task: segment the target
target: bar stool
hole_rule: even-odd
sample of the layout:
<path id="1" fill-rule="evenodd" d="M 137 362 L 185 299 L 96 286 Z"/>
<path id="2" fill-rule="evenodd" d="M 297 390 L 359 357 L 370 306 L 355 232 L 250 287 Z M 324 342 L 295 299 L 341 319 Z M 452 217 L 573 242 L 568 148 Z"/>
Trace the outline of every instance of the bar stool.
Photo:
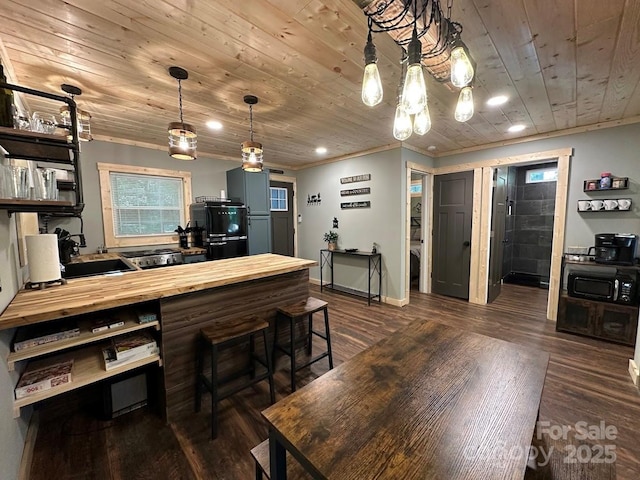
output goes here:
<path id="1" fill-rule="evenodd" d="M 205 389 L 211 393 L 211 412 L 212 417 L 211 432 L 211 439 L 217 438 L 217 427 L 218 415 L 217 406 L 220 401 L 242 390 L 268 378 L 271 404 L 275 403 L 275 393 L 271 355 L 267 338 L 268 322 L 253 316 L 239 318 L 231 322 L 225 322 L 201 329 L 200 344 L 197 353 L 197 367 L 195 411 L 199 413 L 201 406 L 201 396 Z M 249 366 L 241 371 L 235 372 L 223 378 L 218 378 L 218 356 L 220 351 L 248 341 L 249 343 Z M 265 352 L 264 359 L 255 354 L 255 338 L 257 334 L 262 334 Z M 246 382 L 235 386 L 223 392 L 218 391 L 220 386 L 247 375 L 251 376 Z M 204 358 L 206 349 L 210 349 L 211 359 L 211 380 L 204 373 Z M 266 372 L 256 376 L 255 367 L 255 361 L 266 367 Z"/>
<path id="2" fill-rule="evenodd" d="M 321 300 L 313 297 L 308 297 L 307 299 L 284 307 L 278 307 L 274 331 L 274 347 L 273 356 L 278 349 L 290 357 L 291 392 L 296 390 L 295 372 L 328 356 L 329 365 L 329 369 L 333 369 L 333 362 L 331 344 L 327 302 Z M 308 356 L 312 356 L 312 334 L 326 340 L 327 346 L 327 350 L 301 365 L 296 365 L 295 352 L 297 344 L 302 340 L 306 340 L 306 348 Z M 290 336 L 288 344 L 280 344 L 278 340 L 278 320 L 285 317 L 289 322 Z M 308 334 L 305 339 L 296 339 L 295 330 L 295 324 L 306 316 L 308 317 Z M 319 311 L 324 311 L 324 316 L 325 332 L 323 333 L 313 330 L 313 314 Z"/>

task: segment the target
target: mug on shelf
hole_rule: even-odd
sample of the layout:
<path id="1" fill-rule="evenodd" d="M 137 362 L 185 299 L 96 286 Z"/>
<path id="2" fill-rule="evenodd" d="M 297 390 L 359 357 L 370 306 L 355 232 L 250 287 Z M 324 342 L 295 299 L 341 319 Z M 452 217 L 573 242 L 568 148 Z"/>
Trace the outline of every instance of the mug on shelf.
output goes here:
<path id="1" fill-rule="evenodd" d="M 631 205 L 631 199 L 618 199 L 618 206 L 619 210 L 629 210 Z"/>
<path id="2" fill-rule="evenodd" d="M 581 211 L 587 211 L 591 209 L 591 202 L 588 200 L 579 200 L 578 203 L 578 210 Z"/>
<path id="3" fill-rule="evenodd" d="M 591 210 L 597 211 L 603 209 L 604 203 L 603 201 L 599 200 L 590 200 Z"/>
<path id="4" fill-rule="evenodd" d="M 613 210 L 617 208 L 618 207 L 618 203 L 616 200 L 608 199 L 609 200 L 604 200 L 604 206 L 605 210 Z"/>

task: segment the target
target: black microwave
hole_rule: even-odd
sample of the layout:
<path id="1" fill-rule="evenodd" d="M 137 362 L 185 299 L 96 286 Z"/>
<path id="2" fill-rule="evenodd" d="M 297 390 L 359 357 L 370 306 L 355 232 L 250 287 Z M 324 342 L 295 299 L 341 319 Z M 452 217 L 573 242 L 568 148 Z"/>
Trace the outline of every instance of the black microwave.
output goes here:
<path id="1" fill-rule="evenodd" d="M 567 287 L 568 295 L 573 297 L 624 304 L 635 305 L 637 302 L 637 279 L 635 275 L 617 273 L 611 275 L 601 274 L 590 272 L 571 272 L 568 276 L 568 283 Z"/>

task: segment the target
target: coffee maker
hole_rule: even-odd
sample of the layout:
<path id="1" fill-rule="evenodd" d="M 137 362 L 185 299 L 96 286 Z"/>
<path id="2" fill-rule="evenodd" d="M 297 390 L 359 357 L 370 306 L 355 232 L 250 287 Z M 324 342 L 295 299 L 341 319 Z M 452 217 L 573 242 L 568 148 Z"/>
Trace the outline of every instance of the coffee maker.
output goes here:
<path id="1" fill-rule="evenodd" d="M 604 264 L 621 265 L 634 265 L 638 256 L 638 236 L 634 234 L 620 233 L 602 233 L 595 235 L 595 262 Z"/>

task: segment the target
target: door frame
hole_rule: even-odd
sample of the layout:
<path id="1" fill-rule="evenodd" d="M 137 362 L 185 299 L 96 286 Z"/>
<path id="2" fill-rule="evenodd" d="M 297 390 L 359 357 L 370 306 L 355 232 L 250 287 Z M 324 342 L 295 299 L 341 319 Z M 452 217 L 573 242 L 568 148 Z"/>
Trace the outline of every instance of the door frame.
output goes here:
<path id="1" fill-rule="evenodd" d="M 569 178 L 569 168 L 573 149 L 568 148 L 559 149 L 486 160 L 477 162 L 454 165 L 435 169 L 435 174 L 441 174 L 472 170 L 474 171 L 474 208 L 472 220 L 472 241 L 469 303 L 486 304 L 488 291 L 488 267 L 489 255 L 493 167 L 498 166 L 557 161 L 558 167 L 558 175 L 555 202 L 550 278 L 547 302 L 547 318 L 553 321 L 557 320 L 558 300 L 561 284 L 560 273 L 564 244 Z"/>
<path id="2" fill-rule="evenodd" d="M 401 303 L 401 307 L 409 303 L 411 282 L 410 279 L 410 252 L 411 230 L 411 173 L 417 173 L 423 175 L 422 207 L 421 214 L 422 218 L 421 225 L 421 236 L 423 240 L 421 248 L 420 271 L 420 284 L 422 293 L 431 293 L 432 249 L 431 237 L 433 217 L 433 188 L 434 168 L 412 162 L 406 162 L 405 234 L 405 255 L 404 298 Z"/>
<path id="3" fill-rule="evenodd" d="M 296 192 L 297 188 L 296 179 L 297 178 L 280 174 L 269 173 L 269 188 L 271 180 L 275 181 L 292 184 L 293 196 L 293 212 L 294 246 L 294 257 L 298 257 L 298 225 L 297 202 L 297 194 Z"/>

